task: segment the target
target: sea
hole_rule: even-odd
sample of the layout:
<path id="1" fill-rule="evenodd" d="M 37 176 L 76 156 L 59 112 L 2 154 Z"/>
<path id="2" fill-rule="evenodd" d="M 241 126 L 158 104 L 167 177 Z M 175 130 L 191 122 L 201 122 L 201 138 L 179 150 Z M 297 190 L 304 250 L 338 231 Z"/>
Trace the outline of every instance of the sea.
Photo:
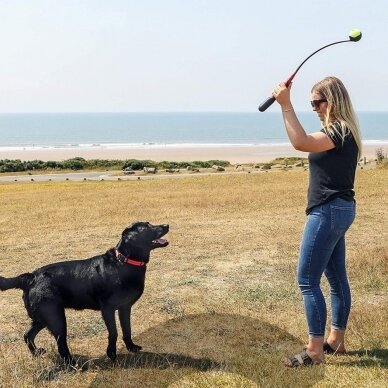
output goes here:
<path id="1" fill-rule="evenodd" d="M 200 147 L 225 146 L 272 146 L 289 144 L 281 116 L 278 112 L 246 112 L 242 113 L 214 112 L 202 112 L 192 113 L 172 112 L 170 113 L 0 113 L 0 160 L 2 151 L 68 148 L 73 149 L 92 148 L 97 149 L 101 147 L 106 148 L 124 147 L 129 148 L 147 148 L 193 146 Z M 358 116 L 362 131 L 363 143 L 383 147 L 388 146 L 388 112 L 360 112 Z M 298 116 L 307 133 L 320 129 L 320 122 L 314 112 L 299 112 Z"/>

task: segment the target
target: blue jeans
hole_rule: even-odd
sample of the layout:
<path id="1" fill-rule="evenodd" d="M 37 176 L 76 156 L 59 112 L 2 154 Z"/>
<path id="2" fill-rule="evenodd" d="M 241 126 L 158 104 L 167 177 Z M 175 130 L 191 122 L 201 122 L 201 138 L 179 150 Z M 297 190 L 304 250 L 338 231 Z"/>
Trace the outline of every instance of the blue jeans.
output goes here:
<path id="1" fill-rule="evenodd" d="M 332 319 L 332 328 L 344 330 L 346 327 L 351 305 L 351 297 L 349 283 L 347 278 L 345 262 L 345 234 L 355 218 L 355 202 L 337 198 L 327 203 L 314 207 L 308 216 L 302 239 L 298 267 L 298 281 L 303 297 L 309 332 L 310 337 L 324 337 L 327 315 L 325 299 L 320 288 L 321 278 L 324 272 L 330 284 Z"/>

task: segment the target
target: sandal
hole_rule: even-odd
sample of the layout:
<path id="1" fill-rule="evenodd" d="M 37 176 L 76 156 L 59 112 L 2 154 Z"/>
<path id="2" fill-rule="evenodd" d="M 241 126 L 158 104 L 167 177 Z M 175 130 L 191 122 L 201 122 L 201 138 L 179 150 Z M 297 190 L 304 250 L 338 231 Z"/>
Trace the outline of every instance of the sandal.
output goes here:
<path id="1" fill-rule="evenodd" d="M 326 340 L 323 345 L 323 350 L 325 354 L 335 354 L 342 355 L 346 354 L 346 351 L 340 351 L 336 349 L 331 347 Z"/>
<path id="2" fill-rule="evenodd" d="M 316 365 L 321 364 L 318 362 L 314 362 L 310 356 L 307 353 L 305 349 L 303 349 L 301 353 L 285 359 L 284 358 L 283 363 L 286 367 L 290 367 L 292 368 L 301 366 L 305 366 Z"/>

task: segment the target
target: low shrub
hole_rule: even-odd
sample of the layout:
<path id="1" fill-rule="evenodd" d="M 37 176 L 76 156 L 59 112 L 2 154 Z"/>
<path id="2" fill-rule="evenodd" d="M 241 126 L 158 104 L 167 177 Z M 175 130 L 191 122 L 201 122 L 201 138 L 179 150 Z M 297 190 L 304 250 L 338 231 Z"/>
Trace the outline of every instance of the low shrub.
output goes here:
<path id="1" fill-rule="evenodd" d="M 18 172 L 44 170 L 51 169 L 58 170 L 111 169 L 118 169 L 120 170 L 128 168 L 132 170 L 142 170 L 146 167 L 161 169 L 184 169 L 190 166 L 197 168 L 210 168 L 214 165 L 225 167 L 230 165 L 230 162 L 221 160 L 198 161 L 186 162 L 188 161 L 179 162 L 167 161 L 157 162 L 150 160 L 145 160 L 129 159 L 124 161 L 122 160 L 102 160 L 98 159 L 86 160 L 81 157 L 77 157 L 61 161 L 49 161 L 45 162 L 40 160 L 26 161 L 5 159 L 0 161 L 0 172 Z"/>

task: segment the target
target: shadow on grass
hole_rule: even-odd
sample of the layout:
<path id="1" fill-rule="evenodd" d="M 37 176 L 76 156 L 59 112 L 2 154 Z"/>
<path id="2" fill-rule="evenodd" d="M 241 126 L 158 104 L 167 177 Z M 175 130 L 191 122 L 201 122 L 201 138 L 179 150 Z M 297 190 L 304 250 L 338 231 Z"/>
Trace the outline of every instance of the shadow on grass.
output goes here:
<path id="1" fill-rule="evenodd" d="M 144 351 L 137 354 L 128 354 L 123 346 L 118 349 L 118 359 L 114 366 L 101 357 L 93 362 L 98 372 L 90 386 L 94 388 L 110 385 L 115 386 L 123 384 L 130 386 L 155 387 L 164 387 L 184 381 L 188 378 L 199 386 L 217 386 L 217 382 L 226 376 L 231 386 L 238 386 L 238 382 L 246 384 L 257 384 L 265 386 L 276 386 L 293 385 L 303 387 L 313 386 L 324 377 L 324 366 L 303 368 L 297 370 L 286 368 L 280 363 L 284 356 L 294 354 L 302 349 L 303 343 L 285 331 L 266 322 L 244 316 L 228 314 L 196 314 L 170 320 L 147 330 L 134 338 L 134 342 L 143 346 Z"/>
<path id="2" fill-rule="evenodd" d="M 140 352 L 135 354 L 119 355 L 115 363 L 116 367 L 123 368 L 154 368 L 155 366 L 159 369 L 176 368 L 183 368 L 188 367 L 200 371 L 206 371 L 215 369 L 219 369 L 223 367 L 222 363 L 206 358 L 195 358 L 179 354 L 165 353 Z"/>
<path id="3" fill-rule="evenodd" d="M 78 361 L 79 368 L 96 374 L 89 387 L 95 388 L 110 386 L 158 387 L 177 386 L 235 386 L 291 386 L 306 387 L 313 386 L 324 377 L 324 365 L 312 367 L 293 369 L 284 367 L 281 362 L 284 357 L 301 351 L 303 343 L 285 331 L 266 322 L 239 315 L 213 313 L 190 315 L 170 320 L 149 329 L 135 337 L 134 342 L 143 346 L 143 351 L 135 354 L 129 354 L 119 340 L 117 361 L 113 363 L 105 356 L 90 360 L 83 356 L 73 355 Z M 60 379 L 61 372 L 45 370 L 36 380 L 43 381 Z"/>
<path id="4" fill-rule="evenodd" d="M 126 354 L 119 354 L 115 362 L 112 362 L 105 356 L 93 359 L 92 360 L 82 355 L 73 354 L 73 356 L 77 363 L 76 367 L 66 366 L 59 357 L 55 354 L 55 368 L 47 368 L 40 370 L 35 380 L 37 381 L 52 381 L 60 379 L 62 373 L 68 373 L 90 371 L 116 371 L 124 370 L 147 369 L 153 369 L 157 368 L 159 370 L 175 368 L 190 368 L 199 371 L 220 370 L 223 368 L 223 364 L 207 358 L 195 358 L 179 354 L 163 353 L 157 353 L 142 351 L 142 352 Z"/>
<path id="5" fill-rule="evenodd" d="M 369 367 L 380 367 L 385 369 L 388 368 L 388 349 L 374 349 L 368 350 L 362 349 L 364 350 L 360 350 L 347 352 L 347 356 L 357 356 L 359 359 L 353 359 L 346 361 L 341 362 L 341 365 L 346 366 Z"/>

